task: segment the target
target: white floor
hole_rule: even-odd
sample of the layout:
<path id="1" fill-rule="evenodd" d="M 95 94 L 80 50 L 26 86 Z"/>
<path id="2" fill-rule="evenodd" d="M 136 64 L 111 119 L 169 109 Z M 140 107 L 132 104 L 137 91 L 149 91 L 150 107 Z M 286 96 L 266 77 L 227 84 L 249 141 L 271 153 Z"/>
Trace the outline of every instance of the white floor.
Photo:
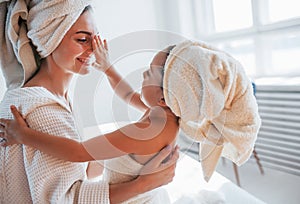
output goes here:
<path id="1" fill-rule="evenodd" d="M 249 160 L 246 164 L 238 168 L 239 175 L 241 187 L 248 192 L 261 200 L 269 204 L 300 204 L 300 177 L 282 172 L 280 171 L 264 167 L 264 175 L 261 175 L 257 165 L 253 160 Z M 233 182 L 236 183 L 233 166 L 229 160 L 226 160 L 225 163 L 221 160 L 218 165 L 217 170 L 219 173 L 226 177 Z"/>

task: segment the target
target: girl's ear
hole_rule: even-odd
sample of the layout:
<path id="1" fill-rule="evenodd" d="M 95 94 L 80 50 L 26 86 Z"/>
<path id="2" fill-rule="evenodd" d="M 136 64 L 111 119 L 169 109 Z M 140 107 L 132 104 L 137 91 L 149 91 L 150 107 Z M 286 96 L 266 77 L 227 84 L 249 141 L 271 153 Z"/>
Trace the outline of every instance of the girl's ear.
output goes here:
<path id="1" fill-rule="evenodd" d="M 163 97 L 158 101 L 158 105 L 160 105 L 162 107 L 166 107 L 167 106 L 165 102 L 165 99 Z"/>

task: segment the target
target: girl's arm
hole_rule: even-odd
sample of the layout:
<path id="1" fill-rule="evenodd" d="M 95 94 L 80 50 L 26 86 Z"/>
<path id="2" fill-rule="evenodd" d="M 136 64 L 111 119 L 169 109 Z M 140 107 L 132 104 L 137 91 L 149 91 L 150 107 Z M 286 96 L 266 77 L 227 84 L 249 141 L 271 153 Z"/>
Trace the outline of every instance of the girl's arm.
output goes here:
<path id="1" fill-rule="evenodd" d="M 122 78 L 111 64 L 109 60 L 108 51 L 107 41 L 105 39 L 102 44 L 102 41 L 99 35 L 98 36 L 94 36 L 92 43 L 94 54 L 95 54 L 96 62 L 93 64 L 95 68 L 101 71 L 107 75 L 110 84 L 113 89 L 118 96 L 126 102 L 142 111 L 146 111 L 148 107 L 144 104 L 140 98 L 140 94 L 139 93 L 134 91 L 128 83 Z"/>
<path id="2" fill-rule="evenodd" d="M 0 127 L 3 134 L 0 135 L 3 138 L 7 141 L 1 143 L 1 146 L 5 146 L 13 144 L 24 144 L 30 146 L 43 152 L 50 155 L 63 160 L 75 162 L 81 162 L 90 161 L 94 160 L 98 158 L 104 159 L 121 156 L 125 154 L 118 151 L 114 148 L 104 136 L 98 136 L 97 143 L 98 144 L 94 144 L 97 150 L 96 154 L 102 154 L 100 155 L 95 155 L 94 148 L 89 142 L 86 147 L 83 143 L 67 138 L 63 137 L 55 136 L 45 133 L 37 131 L 28 127 L 25 121 L 22 116 L 14 106 L 12 106 L 11 111 L 14 117 L 14 120 L 0 119 Z M 93 159 L 92 155 L 97 156 Z"/>
<path id="3" fill-rule="evenodd" d="M 159 128 L 141 124 L 131 124 L 115 131 L 104 135 L 93 138 L 81 143 L 71 139 L 51 135 L 34 130 L 28 127 L 18 110 L 13 106 L 11 110 L 15 120 L 10 120 L 0 119 L 1 129 L 2 133 L 0 137 L 5 138 L 7 142 L 1 143 L 1 146 L 6 146 L 15 143 L 24 144 L 35 148 L 43 152 L 63 160 L 75 162 L 80 162 L 96 160 L 102 160 L 121 156 L 127 154 L 134 153 L 132 154 L 144 155 L 153 154 L 159 151 L 161 147 L 168 145 L 168 141 L 163 141 L 158 137 L 157 137 L 160 132 Z M 138 138 L 145 138 L 142 140 Z"/>
<path id="4" fill-rule="evenodd" d="M 107 76 L 110 84 L 113 89 L 117 95 L 121 98 L 127 103 L 138 109 L 142 111 L 146 111 L 148 108 L 142 101 L 139 93 L 134 91 L 131 87 L 117 72 L 113 66 L 110 66 L 106 72 L 105 73 Z"/>
<path id="5" fill-rule="evenodd" d="M 49 134 L 37 131 L 28 127 L 27 124 L 20 113 L 18 111 L 15 106 L 11 106 L 11 111 L 15 120 L 0 119 L 0 133 L 1 131 L 0 137 L 4 139 L 4 142 L 0 142 L 3 147 L 15 144 L 24 144 L 30 146 L 39 150 L 43 152 L 63 160 L 72 161 L 89 161 L 93 159 L 88 153 L 81 143 L 74 140 L 62 137 L 50 135 Z"/>

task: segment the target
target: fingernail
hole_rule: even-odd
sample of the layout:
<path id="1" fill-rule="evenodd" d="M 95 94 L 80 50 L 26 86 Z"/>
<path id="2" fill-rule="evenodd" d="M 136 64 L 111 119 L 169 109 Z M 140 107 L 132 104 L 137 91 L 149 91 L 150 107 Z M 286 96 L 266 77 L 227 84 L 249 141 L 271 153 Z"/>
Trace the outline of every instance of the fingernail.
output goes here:
<path id="1" fill-rule="evenodd" d="M 167 145 L 166 148 L 167 151 L 170 151 L 172 149 L 171 145 Z"/>

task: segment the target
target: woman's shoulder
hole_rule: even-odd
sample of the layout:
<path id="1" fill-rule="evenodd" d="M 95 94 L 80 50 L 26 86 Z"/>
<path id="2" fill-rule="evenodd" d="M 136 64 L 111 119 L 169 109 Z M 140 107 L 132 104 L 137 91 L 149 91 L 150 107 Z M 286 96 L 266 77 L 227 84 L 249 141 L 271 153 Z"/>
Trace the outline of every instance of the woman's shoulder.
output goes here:
<path id="1" fill-rule="evenodd" d="M 42 87 L 26 87 L 22 88 L 18 88 L 10 90 L 7 91 L 4 96 L 3 100 L 14 101 L 19 101 L 23 103 L 46 103 L 50 101 L 54 101 L 56 100 L 54 96 L 46 89 Z"/>
<path id="2" fill-rule="evenodd" d="M 59 104 L 59 102 L 57 98 L 46 89 L 42 87 L 25 87 L 23 88 L 18 88 L 10 90 L 7 91 L 4 96 L 0 106 L 1 107 L 1 111 L 7 111 L 11 105 L 15 105 L 21 112 L 23 116 L 24 116 L 28 114 L 33 110 L 39 107 L 48 105 Z"/>

